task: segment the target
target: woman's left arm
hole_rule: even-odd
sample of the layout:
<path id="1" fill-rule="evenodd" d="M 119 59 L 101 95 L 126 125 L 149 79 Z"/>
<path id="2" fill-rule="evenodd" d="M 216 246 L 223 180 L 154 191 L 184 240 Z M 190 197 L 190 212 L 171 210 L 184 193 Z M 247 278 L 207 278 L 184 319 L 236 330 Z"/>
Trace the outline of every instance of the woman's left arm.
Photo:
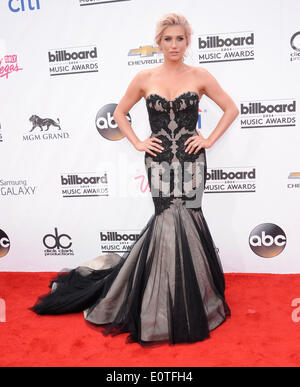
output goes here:
<path id="1" fill-rule="evenodd" d="M 208 139 L 211 145 L 212 146 L 221 136 L 229 127 L 239 114 L 239 110 L 235 103 L 232 99 L 222 88 L 214 76 L 205 69 L 201 69 L 202 73 L 204 70 L 204 94 L 214 101 L 224 112 L 216 127 L 209 136 Z"/>
<path id="2" fill-rule="evenodd" d="M 201 147 L 209 148 L 216 142 L 229 127 L 239 114 L 239 110 L 232 98 L 224 91 L 214 76 L 207 70 L 203 68 L 197 68 L 197 72 L 199 72 L 199 76 L 201 80 L 201 88 L 204 94 L 214 101 L 224 112 L 216 127 L 208 137 L 209 138 L 204 139 L 200 131 L 197 130 L 199 138 L 195 137 L 188 139 L 185 144 L 188 145 L 185 151 L 191 153 L 192 149 L 196 151 L 192 153 L 197 153 Z"/>

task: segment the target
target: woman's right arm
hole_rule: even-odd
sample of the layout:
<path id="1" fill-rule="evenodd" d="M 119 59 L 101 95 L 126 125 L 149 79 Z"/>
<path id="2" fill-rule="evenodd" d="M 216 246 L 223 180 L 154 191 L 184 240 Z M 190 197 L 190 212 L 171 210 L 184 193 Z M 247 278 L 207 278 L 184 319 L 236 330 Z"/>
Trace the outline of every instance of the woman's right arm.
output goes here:
<path id="1" fill-rule="evenodd" d="M 113 115 L 114 119 L 121 131 L 138 151 L 145 151 L 155 156 L 157 155 L 149 150 L 150 149 L 155 150 L 160 152 L 164 148 L 157 143 L 162 141 L 154 137 L 152 138 L 148 137 L 145 141 L 141 141 L 136 135 L 131 126 L 126 116 L 130 110 L 143 96 L 144 92 L 143 87 L 146 74 L 144 69 L 136 74 L 130 83 L 125 93 L 119 102 L 115 110 Z"/>

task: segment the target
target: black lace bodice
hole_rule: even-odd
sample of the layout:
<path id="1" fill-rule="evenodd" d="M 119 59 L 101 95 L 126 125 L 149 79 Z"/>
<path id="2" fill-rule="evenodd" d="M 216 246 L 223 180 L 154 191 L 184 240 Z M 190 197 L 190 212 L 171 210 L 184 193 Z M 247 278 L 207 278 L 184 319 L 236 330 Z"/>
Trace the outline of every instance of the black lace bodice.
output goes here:
<path id="1" fill-rule="evenodd" d="M 163 141 L 161 145 L 165 148 L 161 153 L 154 151 L 157 155 L 157 157 L 145 152 L 145 163 L 150 187 L 155 207 L 156 214 L 159 214 L 172 204 L 185 204 L 189 199 L 191 208 L 198 209 L 201 205 L 199 201 L 195 201 L 196 193 L 202 194 L 204 188 L 206 169 L 205 149 L 201 148 L 196 154 L 185 152 L 186 145 L 184 145 L 185 141 L 191 136 L 197 135 L 196 128 L 198 117 L 198 109 L 199 97 L 197 93 L 189 91 L 181 94 L 173 100 L 168 100 L 158 94 L 151 94 L 146 98 L 146 102 L 151 130 L 151 137 L 156 137 Z"/>

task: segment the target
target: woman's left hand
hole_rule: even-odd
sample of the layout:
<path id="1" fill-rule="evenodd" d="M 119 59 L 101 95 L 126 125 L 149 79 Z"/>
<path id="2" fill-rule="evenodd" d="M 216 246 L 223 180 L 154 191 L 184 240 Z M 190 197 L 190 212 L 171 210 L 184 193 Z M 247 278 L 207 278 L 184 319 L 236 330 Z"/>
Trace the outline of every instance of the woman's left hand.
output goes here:
<path id="1" fill-rule="evenodd" d="M 209 148 L 212 146 L 211 142 L 203 137 L 199 129 L 196 129 L 198 133 L 198 135 L 192 136 L 188 138 L 184 144 L 184 145 L 188 145 L 185 150 L 185 152 L 192 153 L 196 154 L 201 148 Z"/>

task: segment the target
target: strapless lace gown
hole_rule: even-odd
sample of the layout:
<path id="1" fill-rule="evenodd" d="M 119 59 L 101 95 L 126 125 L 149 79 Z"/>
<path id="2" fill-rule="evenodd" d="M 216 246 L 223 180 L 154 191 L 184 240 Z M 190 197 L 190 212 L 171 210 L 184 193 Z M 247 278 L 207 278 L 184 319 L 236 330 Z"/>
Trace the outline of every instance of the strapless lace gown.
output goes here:
<path id="1" fill-rule="evenodd" d="M 196 93 L 188 91 L 180 95 L 171 101 L 157 94 L 151 94 L 145 99 L 152 133 L 151 137 L 155 136 L 162 140 L 163 152 L 153 156 L 145 152 L 145 165 L 155 210 L 129 251 L 120 256 L 114 253 L 103 254 L 67 272 L 58 274 L 49 285 L 52 291 L 39 297 L 35 305 L 29 308 L 39 314 L 59 314 L 83 312 L 85 319 L 91 323 L 101 326 L 103 335 L 128 332 L 127 342 L 137 342 L 143 345 L 165 340 L 172 344 L 183 342 L 196 342 L 209 337 L 209 332 L 223 323 L 230 314 L 230 310 L 225 300 L 225 281 L 219 255 L 202 212 L 201 202 L 205 184 L 206 168 L 206 157 L 204 147 L 196 155 L 186 153 L 184 143 L 190 136 L 197 135 L 196 129 L 199 98 Z"/>

